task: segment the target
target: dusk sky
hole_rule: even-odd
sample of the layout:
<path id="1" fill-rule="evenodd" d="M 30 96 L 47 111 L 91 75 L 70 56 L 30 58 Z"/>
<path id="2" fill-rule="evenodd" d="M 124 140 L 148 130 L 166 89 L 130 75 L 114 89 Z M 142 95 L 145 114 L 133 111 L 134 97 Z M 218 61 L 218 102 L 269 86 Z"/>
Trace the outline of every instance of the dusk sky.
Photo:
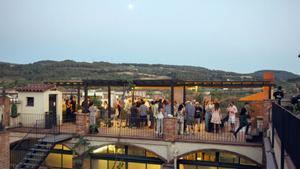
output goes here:
<path id="1" fill-rule="evenodd" d="M 296 57 L 300 54 L 300 0 L 84 0 L 0 0 L 0 61 L 16 63 L 30 63 L 41 60 L 63 60 L 68 59 L 91 62 L 96 61 L 106 61 L 116 63 L 153 63 L 200 66 L 208 68 L 245 73 L 263 69 L 270 69 L 285 70 L 300 74 L 300 58 Z"/>

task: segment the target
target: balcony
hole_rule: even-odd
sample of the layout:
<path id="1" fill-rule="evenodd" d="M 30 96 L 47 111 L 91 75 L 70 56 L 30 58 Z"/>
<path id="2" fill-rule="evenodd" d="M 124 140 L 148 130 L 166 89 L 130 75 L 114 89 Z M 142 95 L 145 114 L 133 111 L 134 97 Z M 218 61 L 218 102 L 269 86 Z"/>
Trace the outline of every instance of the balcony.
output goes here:
<path id="1" fill-rule="evenodd" d="M 186 129 L 183 134 L 180 134 L 178 129 L 179 127 L 176 118 L 165 118 L 164 123 L 163 134 L 159 134 L 157 133 L 154 125 L 150 126 L 151 127 L 145 126 L 142 127 L 138 125 L 132 126 L 126 126 L 126 122 L 125 119 L 111 120 L 109 124 L 104 123 L 105 120 L 101 119 L 97 120 L 99 125 L 97 133 L 90 133 L 89 128 L 89 118 L 87 114 L 79 114 L 83 119 L 77 118 L 76 122 L 66 122 L 62 123 L 57 120 L 57 124 L 49 127 L 49 125 L 42 116 L 38 117 L 39 116 L 34 117 L 31 115 L 21 115 L 22 122 L 18 122 L 19 125 L 9 129 L 10 133 L 11 132 L 34 133 L 39 134 L 49 133 L 55 131 L 55 134 L 67 134 L 76 135 L 80 133 L 79 129 L 80 130 L 84 130 L 82 134 L 86 136 L 99 137 L 124 138 L 135 139 L 158 140 L 162 140 L 182 142 L 205 143 L 210 143 L 234 145 L 255 145 L 260 146 L 261 144 L 262 133 L 259 133 L 253 128 L 250 135 L 245 135 L 245 131 L 241 130 L 235 138 L 231 130 L 229 122 L 224 122 L 224 125 L 219 128 L 214 129 L 213 126 L 210 132 L 206 131 L 205 126 L 205 121 L 201 121 L 200 126 L 195 125 L 194 128 L 198 127 L 187 134 Z M 239 121 L 237 117 L 236 126 L 237 128 L 239 125 Z M 171 140 L 166 137 L 170 137 L 171 134 Z M 254 136 L 256 139 L 253 140 Z"/>

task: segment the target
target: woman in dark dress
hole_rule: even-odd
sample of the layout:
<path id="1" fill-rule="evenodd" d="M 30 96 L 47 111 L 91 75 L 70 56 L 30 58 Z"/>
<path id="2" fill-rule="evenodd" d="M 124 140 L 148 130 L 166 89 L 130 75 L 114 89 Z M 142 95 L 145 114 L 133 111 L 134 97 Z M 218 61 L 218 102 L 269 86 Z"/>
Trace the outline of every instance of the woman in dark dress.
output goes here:
<path id="1" fill-rule="evenodd" d="M 65 105 L 66 103 L 66 121 L 69 122 L 71 121 L 72 115 L 72 107 L 71 100 L 67 99 Z"/>
<path id="2" fill-rule="evenodd" d="M 246 103 L 245 104 L 241 110 L 240 115 L 240 124 L 238 129 L 233 133 L 235 138 L 237 137 L 237 133 L 244 127 L 246 127 L 246 130 L 245 135 L 249 134 L 248 133 L 249 127 L 251 125 L 251 121 L 249 124 L 248 119 L 250 119 L 249 105 L 250 104 Z"/>

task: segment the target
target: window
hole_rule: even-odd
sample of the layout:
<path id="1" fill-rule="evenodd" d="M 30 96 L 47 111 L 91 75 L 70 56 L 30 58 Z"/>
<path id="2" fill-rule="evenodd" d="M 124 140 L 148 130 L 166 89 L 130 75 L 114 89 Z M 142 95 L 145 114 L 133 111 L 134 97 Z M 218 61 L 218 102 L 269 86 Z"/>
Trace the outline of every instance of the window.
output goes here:
<path id="1" fill-rule="evenodd" d="M 128 155 L 141 156 L 145 156 L 145 149 L 140 148 L 132 146 L 128 146 Z"/>
<path id="2" fill-rule="evenodd" d="M 220 152 L 220 162 L 227 163 L 239 163 L 239 158 L 238 156 L 231 153 L 224 152 Z"/>
<path id="3" fill-rule="evenodd" d="M 33 107 L 34 105 L 34 97 L 27 97 L 27 106 Z"/>

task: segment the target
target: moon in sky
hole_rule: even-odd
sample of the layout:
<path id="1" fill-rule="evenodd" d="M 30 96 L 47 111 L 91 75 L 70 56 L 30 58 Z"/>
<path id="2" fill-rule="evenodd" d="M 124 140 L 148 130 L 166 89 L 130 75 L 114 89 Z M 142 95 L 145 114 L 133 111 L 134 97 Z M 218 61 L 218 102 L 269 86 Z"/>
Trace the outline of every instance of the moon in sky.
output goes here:
<path id="1" fill-rule="evenodd" d="M 131 2 L 129 5 L 128 3 L 128 8 L 129 10 L 133 10 L 134 8 L 134 6 Z"/>

